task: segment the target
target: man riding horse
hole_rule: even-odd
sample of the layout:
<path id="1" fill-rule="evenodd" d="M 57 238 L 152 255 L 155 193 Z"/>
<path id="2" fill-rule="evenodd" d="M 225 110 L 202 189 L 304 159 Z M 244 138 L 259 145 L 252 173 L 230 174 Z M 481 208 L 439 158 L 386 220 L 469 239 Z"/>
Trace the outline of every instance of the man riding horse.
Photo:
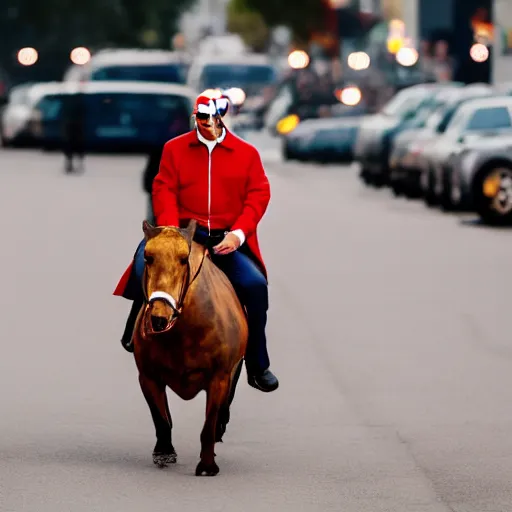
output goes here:
<path id="1" fill-rule="evenodd" d="M 157 226 L 185 227 L 192 218 L 198 222 L 195 241 L 208 247 L 212 262 L 225 273 L 246 310 L 249 332 L 245 361 L 249 385 L 266 393 L 278 389 L 278 380 L 270 370 L 265 331 L 268 306 L 267 272 L 260 252 L 257 235 L 257 226 L 266 211 L 270 198 L 270 187 L 258 151 L 254 147 L 227 130 L 222 120 L 229 107 L 229 99 L 217 92 L 207 90 L 196 99 L 194 109 L 195 129 L 168 141 L 164 147 L 158 173 L 153 182 L 152 199 Z M 137 315 L 144 303 L 142 287 L 145 240 L 138 247 L 133 260 L 116 287 L 114 294 L 134 301 L 121 342 L 126 351 L 133 352 L 132 336 Z"/>

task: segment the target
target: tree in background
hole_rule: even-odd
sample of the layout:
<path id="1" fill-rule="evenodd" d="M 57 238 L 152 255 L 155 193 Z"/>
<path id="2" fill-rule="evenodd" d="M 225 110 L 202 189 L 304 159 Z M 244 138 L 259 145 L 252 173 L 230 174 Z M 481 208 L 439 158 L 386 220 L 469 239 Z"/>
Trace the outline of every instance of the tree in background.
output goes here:
<path id="1" fill-rule="evenodd" d="M 177 32 L 180 15 L 195 4 L 197 0 L 90 0 L 79 2 L 72 0 L 0 0 L 2 6 L 0 13 L 0 66 L 6 69 L 8 73 L 20 79 L 47 80 L 60 79 L 62 75 L 62 68 L 69 65 L 69 53 L 76 46 L 85 46 L 94 51 L 103 47 L 142 47 L 147 46 L 170 49 L 173 35 Z M 38 50 L 40 58 L 36 66 L 29 69 L 21 69 L 16 60 L 16 52 L 24 46 L 33 46 Z"/>
<path id="2" fill-rule="evenodd" d="M 312 33 L 323 30 L 325 26 L 326 18 L 325 4 L 320 0 L 245 0 L 247 7 L 259 13 L 269 27 L 274 27 L 280 25 L 288 26 L 292 31 L 295 43 L 300 44 L 304 44 L 308 42 Z"/>
<path id="3" fill-rule="evenodd" d="M 262 52 L 267 49 L 269 38 L 269 29 L 260 12 L 248 6 L 247 0 L 231 0 L 227 9 L 227 31 L 240 35 L 247 46 L 256 52 Z"/>

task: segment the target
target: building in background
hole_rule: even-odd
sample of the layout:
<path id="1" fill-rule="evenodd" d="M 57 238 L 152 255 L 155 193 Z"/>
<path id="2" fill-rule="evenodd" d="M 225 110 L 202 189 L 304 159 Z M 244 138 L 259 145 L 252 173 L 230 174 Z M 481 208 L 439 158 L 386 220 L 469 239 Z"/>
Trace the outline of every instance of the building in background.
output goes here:
<path id="1" fill-rule="evenodd" d="M 492 79 L 494 83 L 512 82 L 512 0 L 494 0 L 494 47 L 492 67 Z"/>
<path id="2" fill-rule="evenodd" d="M 185 36 L 187 47 L 196 47 L 200 40 L 209 35 L 222 35 L 225 31 L 227 18 L 226 13 L 229 0 L 198 0 L 194 8 L 183 14 L 180 23 L 180 32 Z"/>
<path id="3" fill-rule="evenodd" d="M 492 65 L 494 59 L 496 38 L 492 36 L 494 19 L 511 19 L 512 11 L 512 2 L 507 0 L 382 0 L 383 4 L 399 13 L 406 26 L 407 34 L 416 44 L 421 53 L 429 47 L 431 51 L 440 40 L 447 43 L 454 67 L 453 72 L 453 79 L 468 83 L 479 82 L 492 82 L 500 78 L 492 69 L 497 67 Z M 470 50 L 473 44 L 482 39 L 476 34 L 484 29 L 491 33 L 488 43 L 489 57 L 485 62 L 476 62 L 470 55 Z M 500 70 L 496 69 L 499 75 Z M 512 29 L 512 19 L 510 24 Z"/>

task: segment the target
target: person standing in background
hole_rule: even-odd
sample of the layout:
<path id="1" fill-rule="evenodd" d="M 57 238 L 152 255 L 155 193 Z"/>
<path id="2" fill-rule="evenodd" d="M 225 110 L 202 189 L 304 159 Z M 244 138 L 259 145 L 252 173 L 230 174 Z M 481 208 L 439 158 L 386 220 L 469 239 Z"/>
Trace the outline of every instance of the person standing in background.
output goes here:
<path id="1" fill-rule="evenodd" d="M 154 146 L 149 152 L 145 168 L 143 174 L 143 182 L 142 184 L 144 191 L 148 194 L 146 220 L 153 225 L 155 225 L 155 219 L 153 211 L 152 198 L 152 187 L 154 178 L 158 174 L 164 143 L 160 146 Z"/>
<path id="2" fill-rule="evenodd" d="M 63 125 L 63 150 L 65 157 L 65 169 L 67 173 L 75 171 L 74 161 L 75 154 L 79 160 L 79 169 L 83 171 L 83 162 L 85 154 L 85 129 L 86 115 L 85 96 L 82 92 L 78 91 L 64 97 L 64 101 L 62 121 Z"/>
<path id="3" fill-rule="evenodd" d="M 443 40 L 438 40 L 434 46 L 434 55 L 431 64 L 433 73 L 437 82 L 448 82 L 453 80 L 454 70 L 454 63 L 452 57 L 449 56 L 449 50 L 448 43 Z"/>

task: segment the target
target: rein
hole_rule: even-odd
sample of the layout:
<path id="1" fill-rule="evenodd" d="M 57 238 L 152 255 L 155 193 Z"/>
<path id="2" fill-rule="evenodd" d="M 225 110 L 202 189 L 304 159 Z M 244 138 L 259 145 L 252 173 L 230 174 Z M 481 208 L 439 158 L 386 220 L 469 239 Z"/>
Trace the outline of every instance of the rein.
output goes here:
<path id="1" fill-rule="evenodd" d="M 146 304 L 143 315 L 143 322 L 142 337 L 146 339 L 149 334 L 151 336 L 165 333 L 171 330 L 182 313 L 183 309 L 183 305 L 187 294 L 191 286 L 198 276 L 201 270 L 208 251 L 205 246 L 200 264 L 192 279 L 190 279 L 191 274 L 190 257 L 191 251 L 187 262 L 187 270 L 186 275 L 182 283 L 178 300 L 175 302 L 166 297 L 167 294 L 163 293 L 151 299 L 148 298 L 147 291 L 147 266 L 144 267 L 143 282 L 143 293 Z M 165 329 L 161 331 L 155 331 L 151 325 L 149 312 L 153 304 L 156 300 L 163 300 L 172 308 L 173 313 Z"/>

